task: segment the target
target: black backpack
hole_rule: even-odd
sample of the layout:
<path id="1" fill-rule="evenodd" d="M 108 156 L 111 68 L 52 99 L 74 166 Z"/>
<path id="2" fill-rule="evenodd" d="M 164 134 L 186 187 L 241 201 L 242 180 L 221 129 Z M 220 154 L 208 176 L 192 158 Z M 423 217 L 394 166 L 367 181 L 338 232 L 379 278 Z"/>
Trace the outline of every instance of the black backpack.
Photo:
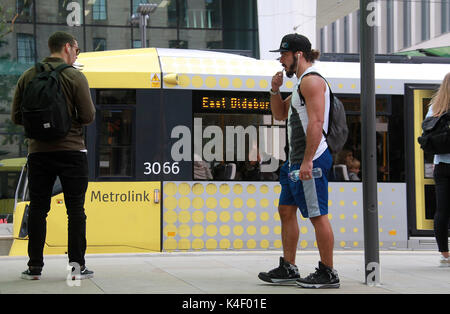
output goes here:
<path id="1" fill-rule="evenodd" d="M 329 148 L 332 153 L 336 153 L 340 152 L 343 148 L 347 140 L 348 134 L 348 129 L 345 110 L 343 103 L 332 93 L 331 88 L 329 88 L 330 94 L 330 106 L 329 115 L 328 132 L 322 131 L 326 139 Z M 317 75 L 321 77 L 329 85 L 327 81 L 323 76 L 316 72 L 311 72 L 304 75 Z M 304 99 L 302 95 L 300 96 Z"/>
<path id="2" fill-rule="evenodd" d="M 446 154 L 450 153 L 450 111 L 437 117 L 433 116 L 427 118 L 423 121 L 422 126 L 423 131 L 422 136 L 418 137 L 418 141 L 421 147 L 426 153 L 439 154 Z"/>
<path id="3" fill-rule="evenodd" d="M 72 123 L 71 115 L 68 108 L 65 95 L 62 90 L 59 80 L 59 74 L 65 69 L 72 66 L 66 64 L 62 64 L 55 69 L 49 64 L 50 71 L 46 71 L 42 63 L 37 63 L 35 67 L 37 75 L 26 85 L 21 104 L 22 120 L 27 138 L 34 139 L 41 141 L 50 141 L 64 138 L 68 133 L 71 127 Z"/>

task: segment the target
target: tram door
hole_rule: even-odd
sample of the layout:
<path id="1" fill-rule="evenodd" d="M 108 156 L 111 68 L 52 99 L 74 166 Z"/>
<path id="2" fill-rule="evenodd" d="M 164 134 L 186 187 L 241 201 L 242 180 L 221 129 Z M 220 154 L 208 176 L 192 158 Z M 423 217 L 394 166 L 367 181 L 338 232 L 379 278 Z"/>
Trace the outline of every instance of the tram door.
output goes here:
<path id="1" fill-rule="evenodd" d="M 420 147 L 417 139 L 422 133 L 422 122 L 427 114 L 432 96 L 436 91 L 439 86 L 433 85 L 423 85 L 421 86 L 406 86 L 406 104 L 407 116 L 406 127 L 409 128 L 407 134 L 407 156 L 409 156 L 409 160 L 407 169 L 415 169 L 411 171 L 407 171 L 406 176 L 408 179 L 408 222 L 411 235 L 422 236 L 433 236 L 433 219 L 436 207 L 435 186 L 433 175 L 434 168 L 433 159 L 434 155 L 425 153 Z"/>

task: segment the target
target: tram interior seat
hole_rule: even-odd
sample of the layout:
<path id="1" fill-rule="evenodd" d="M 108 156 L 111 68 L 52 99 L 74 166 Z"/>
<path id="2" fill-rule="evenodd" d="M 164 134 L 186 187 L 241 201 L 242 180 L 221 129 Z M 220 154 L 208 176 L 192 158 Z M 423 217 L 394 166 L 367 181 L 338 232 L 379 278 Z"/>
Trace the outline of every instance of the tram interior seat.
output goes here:
<path id="1" fill-rule="evenodd" d="M 336 181 L 349 181 L 349 177 L 347 169 L 347 166 L 343 164 L 333 165 L 333 174 Z"/>

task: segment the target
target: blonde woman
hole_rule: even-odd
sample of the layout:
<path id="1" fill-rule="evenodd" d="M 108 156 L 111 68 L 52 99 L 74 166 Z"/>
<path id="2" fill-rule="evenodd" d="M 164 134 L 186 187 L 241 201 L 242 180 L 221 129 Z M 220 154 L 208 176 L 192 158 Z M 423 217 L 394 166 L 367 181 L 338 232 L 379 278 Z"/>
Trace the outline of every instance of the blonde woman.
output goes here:
<path id="1" fill-rule="evenodd" d="M 438 154 L 434 156 L 434 175 L 436 194 L 436 210 L 434 218 L 434 229 L 439 251 L 441 253 L 440 266 L 445 267 L 450 267 L 450 262 L 448 244 L 448 229 L 450 217 L 450 154 Z M 434 116 L 439 116 L 450 110 L 450 72 L 445 77 L 438 91 L 431 100 L 427 117 Z"/>

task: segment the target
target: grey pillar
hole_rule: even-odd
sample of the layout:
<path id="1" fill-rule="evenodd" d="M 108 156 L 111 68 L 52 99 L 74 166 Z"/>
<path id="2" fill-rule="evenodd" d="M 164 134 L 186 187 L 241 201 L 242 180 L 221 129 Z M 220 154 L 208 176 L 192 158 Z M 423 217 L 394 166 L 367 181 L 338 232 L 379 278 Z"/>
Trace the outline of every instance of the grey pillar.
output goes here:
<path id="1" fill-rule="evenodd" d="M 361 101 L 362 123 L 361 131 L 362 133 L 362 157 L 364 224 L 365 275 L 365 281 L 367 285 L 376 285 L 380 283 L 379 246 L 378 214 L 377 191 L 377 172 L 376 149 L 376 114 L 375 91 L 375 72 L 374 33 L 377 22 L 378 7 L 375 1 L 364 0 L 360 0 L 360 24 L 361 30 L 360 34 L 361 54 Z"/>

